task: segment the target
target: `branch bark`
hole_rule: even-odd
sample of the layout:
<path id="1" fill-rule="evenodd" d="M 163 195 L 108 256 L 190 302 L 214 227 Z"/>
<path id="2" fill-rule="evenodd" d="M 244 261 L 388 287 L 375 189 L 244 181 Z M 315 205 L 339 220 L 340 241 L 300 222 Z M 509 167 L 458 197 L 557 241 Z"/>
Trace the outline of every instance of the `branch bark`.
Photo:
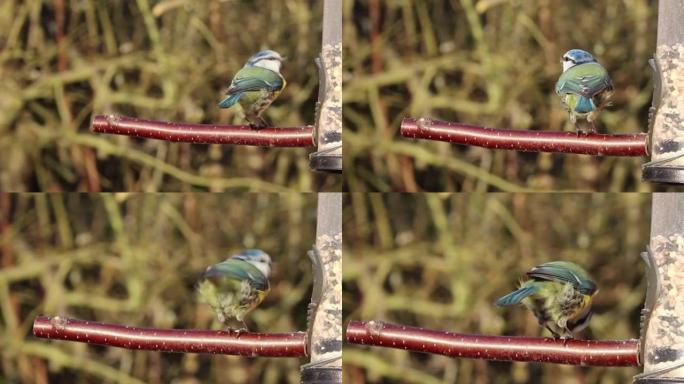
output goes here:
<path id="1" fill-rule="evenodd" d="M 511 336 L 496 336 L 459 334 L 450 332 L 424 329 L 375 321 L 364 322 L 351 320 L 346 331 L 346 340 L 350 343 L 401 349 L 416 352 L 439 354 L 451 357 L 484 359 L 502 361 L 539 362 L 592 366 L 638 366 L 638 340 L 563 340 L 557 339 Z"/>
<path id="2" fill-rule="evenodd" d="M 256 129 L 246 125 L 233 126 L 210 124 L 195 124 L 150 120 L 140 119 L 123 116 L 109 115 L 96 115 L 91 124 L 91 131 L 98 133 L 104 133 L 179 142 L 206 144 L 226 144 L 271 147 L 309 147 L 315 145 L 313 127 L 307 126 L 280 128 L 270 128 Z"/>
<path id="3" fill-rule="evenodd" d="M 406 118 L 402 121 L 400 133 L 404 137 L 443 141 L 459 144 L 483 147 L 487 148 L 537 152 L 550 152 L 583 154 L 599 156 L 648 156 L 648 135 L 644 133 L 612 135 L 604 134 L 579 134 L 572 132 L 538 131 L 490 128 L 451 122 L 439 121 L 426 118 Z"/>
<path id="4" fill-rule="evenodd" d="M 53 317 L 39 316 L 34 320 L 33 333 L 35 337 L 73 341 L 130 349 L 185 353 L 205 353 L 261 357 L 305 357 L 305 332 L 281 333 L 259 333 L 226 331 L 143 328 L 87 321 L 57 316 Z"/>

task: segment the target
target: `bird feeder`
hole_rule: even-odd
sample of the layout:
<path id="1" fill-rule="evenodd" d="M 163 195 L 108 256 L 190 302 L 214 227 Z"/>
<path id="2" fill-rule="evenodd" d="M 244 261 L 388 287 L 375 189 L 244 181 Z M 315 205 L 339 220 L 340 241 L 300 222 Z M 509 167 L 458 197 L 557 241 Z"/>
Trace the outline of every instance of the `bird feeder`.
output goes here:
<path id="1" fill-rule="evenodd" d="M 684 21 L 684 0 L 661 0 L 659 4 L 657 38 L 657 45 L 654 58 L 650 61 L 655 73 L 655 85 L 650 115 L 651 143 L 652 161 L 643 166 L 643 180 L 662 183 L 679 184 L 684 184 Z"/>
<path id="2" fill-rule="evenodd" d="M 340 173 L 342 169 L 342 4 L 341 0 L 324 0 L 323 23 L 322 50 L 317 62 L 319 69 L 319 91 L 316 118 L 317 147 L 318 151 L 310 155 L 310 167 L 315 170 Z"/>
<path id="3" fill-rule="evenodd" d="M 315 248 L 309 253 L 314 269 L 314 287 L 308 317 L 308 335 L 307 340 L 310 362 L 301 367 L 302 384 L 331 383 L 342 383 L 342 223 L 342 197 L 340 193 L 319 193 L 317 231 Z"/>
<path id="4" fill-rule="evenodd" d="M 646 255 L 649 268 L 649 290 L 642 318 L 642 358 L 645 371 L 634 379 L 636 384 L 663 383 L 684 383 L 684 328 L 681 324 L 684 320 L 684 248 L 684 195 L 677 193 L 654 193 L 652 204 L 651 236 L 649 251 Z"/>

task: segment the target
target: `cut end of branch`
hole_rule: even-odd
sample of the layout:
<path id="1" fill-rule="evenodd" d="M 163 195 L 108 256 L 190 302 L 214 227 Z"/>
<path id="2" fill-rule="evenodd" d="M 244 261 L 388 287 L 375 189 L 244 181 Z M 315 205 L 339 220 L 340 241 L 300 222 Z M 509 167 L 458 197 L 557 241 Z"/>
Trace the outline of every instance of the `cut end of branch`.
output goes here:
<path id="1" fill-rule="evenodd" d="M 638 340 L 568 340 L 512 336 L 496 336 L 463 334 L 405 326 L 377 321 L 351 321 L 346 330 L 346 340 L 350 343 L 400 349 L 416 352 L 439 354 L 451 357 L 484 359 L 502 361 L 541 362 L 590 366 L 638 366 Z"/>
<path id="2" fill-rule="evenodd" d="M 598 156 L 648 156 L 648 137 L 647 133 L 623 134 L 608 134 L 521 130 L 483 127 L 452 122 L 439 121 L 424 117 L 419 119 L 411 118 L 405 118 L 402 122 L 400 132 L 404 137 L 450 142 L 456 144 L 476 146 L 493 149 L 501 149 L 534 152 L 549 152 L 582 154 Z"/>
<path id="3" fill-rule="evenodd" d="M 260 357 L 306 357 L 304 332 L 281 333 L 257 333 L 237 331 L 223 331 L 145 328 L 86 321 L 58 316 L 39 316 L 34 320 L 33 333 L 36 337 L 80 342 L 128 349 L 186 353 L 205 353 Z"/>
<path id="4" fill-rule="evenodd" d="M 117 117 L 116 115 L 94 115 L 92 119 L 90 128 L 91 132 L 98 133 L 111 133 L 113 130 L 112 125 L 116 125 L 116 121 Z M 113 120 L 113 124 L 110 123 L 110 119 Z"/>
<path id="5" fill-rule="evenodd" d="M 130 117 L 113 115 L 96 115 L 91 122 L 91 132 L 113 134 L 170 141 L 203 144 L 222 144 L 273 147 L 308 147 L 315 146 L 314 131 L 313 126 L 285 127 L 272 127 L 259 129 L 244 125 L 197 124 L 138 119 Z"/>

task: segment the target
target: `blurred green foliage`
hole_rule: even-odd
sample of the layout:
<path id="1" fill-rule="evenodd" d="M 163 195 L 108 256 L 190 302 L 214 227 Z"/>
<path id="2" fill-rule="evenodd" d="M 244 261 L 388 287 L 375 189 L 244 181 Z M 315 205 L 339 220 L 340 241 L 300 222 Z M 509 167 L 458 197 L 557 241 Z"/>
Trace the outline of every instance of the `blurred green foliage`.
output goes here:
<path id="1" fill-rule="evenodd" d="M 640 181 L 643 158 L 598 158 L 586 156 L 513 152 L 452 145 L 447 143 L 401 138 L 398 130 L 402 118 L 423 116 L 486 126 L 533 130 L 568 130 L 567 115 L 554 91 L 554 86 L 561 72 L 560 58 L 567 49 L 580 48 L 590 51 L 608 69 L 616 88 L 612 106 L 600 116 L 602 131 L 621 133 L 646 131 L 652 91 L 652 71 L 647 62 L 655 50 L 657 1 L 649 0 L 609 1 L 517 0 L 345 0 L 344 29 L 344 51 L 345 189 L 352 191 L 476 191 L 557 190 L 648 191 L 653 187 Z"/>
<path id="2" fill-rule="evenodd" d="M 304 191 L 341 189 L 339 176 L 313 173 L 308 167 L 308 149 L 276 148 L 183 144 L 90 133 L 88 129 L 93 114 L 114 113 L 144 118 L 197 123 L 238 123 L 236 109 L 221 110 L 216 106 L 232 77 L 252 54 L 267 46 L 289 57 L 282 71 L 289 84 L 267 113 L 268 120 L 282 126 L 313 124 L 319 74 L 313 60 L 320 52 L 322 8 L 320 1 L 220 0 L 195 1 L 189 0 L 84 1 L 70 0 L 3 0 L 0 4 L 0 182 L 3 191 L 190 191 L 243 189 L 268 192 L 288 190 Z"/>
<path id="3" fill-rule="evenodd" d="M 146 327 L 220 329 L 210 308 L 197 300 L 194 286 L 199 275 L 207 266 L 223 260 L 240 249 L 257 246 L 270 254 L 274 262 L 271 291 L 263 303 L 246 318 L 251 330 L 267 332 L 285 332 L 306 329 L 306 315 L 312 287 L 311 266 L 306 253 L 315 241 L 315 194 L 227 194 L 42 194 L 0 195 L 0 361 L 0 382 L 45 383 L 49 382 L 88 383 L 298 383 L 300 360 L 284 358 L 253 358 L 137 351 L 34 338 L 31 334 L 32 321 L 39 314 L 56 315 Z"/>
<path id="4" fill-rule="evenodd" d="M 527 270 L 545 261 L 558 260 L 574 261 L 588 270 L 601 289 L 594 300 L 594 316 L 583 337 L 593 339 L 622 339 L 639 337 L 640 312 L 645 294 L 644 266 L 639 254 L 646 249 L 649 238 L 650 194 L 431 194 L 409 195 L 403 194 L 351 193 L 345 199 L 344 232 L 344 287 L 343 306 L 346 324 L 349 320 L 379 320 L 457 332 L 505 335 L 549 336 L 538 324 L 533 315 L 523 307 L 497 308 L 493 303 L 498 297 L 511 291 Z M 534 363 L 508 363 L 449 358 L 384 348 L 370 348 L 346 344 L 344 352 L 345 376 L 346 383 L 526 383 L 627 383 L 638 371 L 634 368 L 593 368 Z"/>

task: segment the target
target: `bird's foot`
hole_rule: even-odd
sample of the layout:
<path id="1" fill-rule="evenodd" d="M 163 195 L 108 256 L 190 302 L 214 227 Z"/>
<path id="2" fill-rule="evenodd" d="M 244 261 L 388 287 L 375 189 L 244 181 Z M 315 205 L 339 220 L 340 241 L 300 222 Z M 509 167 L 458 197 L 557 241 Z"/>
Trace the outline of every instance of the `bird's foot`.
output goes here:
<path id="1" fill-rule="evenodd" d="M 254 130 L 260 130 L 264 128 L 266 128 L 267 127 L 256 123 L 249 123 L 250 128 Z"/>
<path id="2" fill-rule="evenodd" d="M 583 136 L 590 135 L 588 134 L 596 133 L 596 129 L 594 123 L 592 122 L 588 122 L 584 124 L 577 123 L 575 126 L 576 128 L 576 132 L 578 137 Z"/>
<path id="3" fill-rule="evenodd" d="M 241 322 L 242 323 L 240 328 L 238 328 L 238 332 L 240 332 L 245 333 L 250 332 L 245 321 L 244 320 L 240 320 Z"/>
<path id="4" fill-rule="evenodd" d="M 551 329 L 547 328 L 551 333 L 554 341 L 560 340 L 562 341 L 564 346 L 566 345 L 568 340 L 574 339 L 574 335 L 568 330 L 568 331 L 562 334 L 557 333 Z"/>
<path id="5" fill-rule="evenodd" d="M 578 132 L 578 136 L 581 134 L 585 135 L 594 134 L 597 132 L 596 115 L 590 114 L 586 118 L 586 120 L 579 120 L 575 119 L 575 123 L 574 124 Z"/>
<path id="6" fill-rule="evenodd" d="M 249 124 L 252 129 L 259 130 L 265 128 L 270 127 L 270 125 L 263 117 L 259 116 L 252 116 L 247 118 Z"/>
<path id="7" fill-rule="evenodd" d="M 227 330 L 231 335 L 235 335 L 236 338 L 240 338 L 241 335 L 250 331 L 246 328 L 240 327 L 242 328 L 228 328 Z"/>
<path id="8" fill-rule="evenodd" d="M 250 332 L 245 321 L 243 320 L 232 319 L 228 323 L 224 322 L 225 330 L 231 334 L 235 334 L 238 338 L 240 334 Z"/>

